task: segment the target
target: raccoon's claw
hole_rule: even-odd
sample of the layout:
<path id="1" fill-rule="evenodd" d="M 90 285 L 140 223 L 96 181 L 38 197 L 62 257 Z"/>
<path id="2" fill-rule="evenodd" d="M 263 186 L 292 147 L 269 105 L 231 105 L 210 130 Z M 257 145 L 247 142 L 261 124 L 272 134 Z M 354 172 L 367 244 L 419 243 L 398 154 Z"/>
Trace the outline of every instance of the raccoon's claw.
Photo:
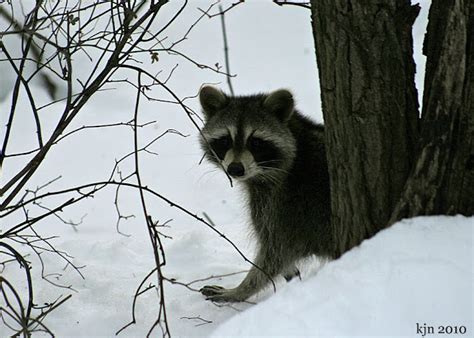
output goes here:
<path id="1" fill-rule="evenodd" d="M 209 285 L 202 287 L 199 291 L 205 296 L 213 296 L 222 293 L 222 291 L 226 290 L 226 289 L 220 286 L 216 285 Z"/>
<path id="2" fill-rule="evenodd" d="M 200 289 L 200 291 L 206 298 L 206 300 L 217 302 L 239 302 L 244 300 L 237 295 L 233 289 L 227 289 L 220 286 L 214 285 L 207 285 Z"/>
<path id="3" fill-rule="evenodd" d="M 294 277 L 298 277 L 301 281 L 301 277 L 300 272 L 297 268 L 294 268 L 294 270 L 285 274 L 284 273 L 284 277 L 286 281 L 286 282 L 290 282 Z"/>

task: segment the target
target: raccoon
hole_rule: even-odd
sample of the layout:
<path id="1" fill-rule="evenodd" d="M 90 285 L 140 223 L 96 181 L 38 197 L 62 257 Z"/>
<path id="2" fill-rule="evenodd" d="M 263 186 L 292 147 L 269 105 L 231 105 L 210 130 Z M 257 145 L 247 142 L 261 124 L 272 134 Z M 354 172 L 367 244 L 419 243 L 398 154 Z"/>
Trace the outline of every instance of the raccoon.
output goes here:
<path id="1" fill-rule="evenodd" d="M 261 94 L 246 96 L 228 96 L 218 89 L 210 86 L 206 86 L 201 89 L 199 96 L 205 119 L 205 125 L 202 131 L 201 144 L 207 159 L 226 171 L 229 176 L 244 187 L 251 216 L 253 230 L 258 243 L 254 265 L 241 283 L 237 287 L 229 289 L 213 285 L 204 286 L 200 291 L 209 300 L 220 302 L 237 302 L 245 300 L 265 287 L 270 281 L 269 277 L 273 278 L 281 274 L 287 281 L 300 274 L 295 265 L 298 259 L 312 255 L 333 259 L 335 253 L 330 225 L 330 192 L 328 170 L 325 150 L 323 125 L 314 123 L 295 110 L 293 95 L 287 90 L 281 89 L 268 94 Z"/>

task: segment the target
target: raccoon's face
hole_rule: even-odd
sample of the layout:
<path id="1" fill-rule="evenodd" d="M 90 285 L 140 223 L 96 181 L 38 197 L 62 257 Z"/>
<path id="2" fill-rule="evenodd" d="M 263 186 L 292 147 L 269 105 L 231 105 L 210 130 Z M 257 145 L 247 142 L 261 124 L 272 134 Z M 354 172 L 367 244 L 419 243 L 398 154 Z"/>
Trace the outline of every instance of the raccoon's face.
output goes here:
<path id="1" fill-rule="evenodd" d="M 200 101 L 206 118 L 201 145 L 208 159 L 223 168 L 231 177 L 241 181 L 252 179 L 266 179 L 270 181 L 277 181 L 279 177 L 286 175 L 287 171 L 293 162 L 296 149 L 295 140 L 287 125 L 288 121 L 291 117 L 294 109 L 292 94 L 286 90 L 279 90 L 267 95 L 259 95 L 235 97 L 228 97 L 219 90 L 209 86 L 201 88 L 200 95 Z"/>

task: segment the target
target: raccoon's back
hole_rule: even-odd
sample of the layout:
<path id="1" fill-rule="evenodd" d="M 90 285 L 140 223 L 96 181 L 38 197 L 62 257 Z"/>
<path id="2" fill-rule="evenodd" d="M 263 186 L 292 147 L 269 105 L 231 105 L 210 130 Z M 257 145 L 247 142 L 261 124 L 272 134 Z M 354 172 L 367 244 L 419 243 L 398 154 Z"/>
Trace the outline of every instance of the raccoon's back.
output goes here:
<path id="1" fill-rule="evenodd" d="M 290 230 L 297 231 L 303 240 L 309 241 L 313 251 L 317 254 L 327 256 L 332 255 L 332 232 L 330 226 L 330 193 L 329 178 L 324 139 L 324 126 L 313 122 L 296 112 L 289 122 L 289 127 L 297 142 L 297 150 L 295 159 L 282 191 L 282 201 L 290 208 L 290 212 L 281 214 L 284 223 L 290 225 Z"/>
<path id="2" fill-rule="evenodd" d="M 299 113 L 296 112 L 289 122 L 288 126 L 293 135 L 296 140 L 296 155 L 293 166 L 290 170 L 289 180 L 289 184 L 297 186 L 304 185 L 318 193 L 318 195 L 325 196 L 324 202 L 329 203 L 329 175 L 326 155 L 324 133 L 324 126 L 313 122 Z"/>

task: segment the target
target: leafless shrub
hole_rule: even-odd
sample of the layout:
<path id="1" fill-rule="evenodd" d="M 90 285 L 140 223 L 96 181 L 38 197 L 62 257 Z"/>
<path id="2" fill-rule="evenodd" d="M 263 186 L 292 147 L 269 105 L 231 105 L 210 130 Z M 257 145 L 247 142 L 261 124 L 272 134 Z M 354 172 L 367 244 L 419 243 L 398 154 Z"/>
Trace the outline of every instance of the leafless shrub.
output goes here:
<path id="1" fill-rule="evenodd" d="M 29 9 L 16 2 L 0 2 L 0 62 L 9 66 L 14 75 L 5 134 L 0 145 L 0 167 L 12 158 L 23 159 L 24 165 L 15 172 L 5 172 L 0 192 L 0 269 L 16 264 L 24 270 L 27 295 L 20 293 L 16 282 L 0 276 L 0 323 L 10 329 L 14 335 L 29 336 L 32 332 L 41 331 L 54 335 L 44 322 L 45 317 L 68 299 L 70 294 L 43 305 L 36 305 L 31 265 L 39 261 L 43 279 L 67 292 L 73 290 L 72 285 L 63 285 L 45 270 L 44 254 L 54 254 L 81 275 L 81 267 L 74 264 L 70 255 L 54 247 L 55 236 L 42 236 L 36 228 L 36 224 L 54 218 L 75 228 L 83 220 L 71 221 L 62 217 L 62 212 L 108 188 L 115 189 L 115 208 L 117 215 L 117 231 L 122 220 L 132 217 L 141 217 L 147 227 L 155 265 L 141 282 L 134 297 L 131 322 L 123 327 L 118 333 L 136 322 L 135 306 L 138 296 L 152 289 L 158 290 L 159 300 L 155 321 L 148 331 L 150 336 L 158 326 L 164 336 L 170 336 L 163 283 L 170 280 L 163 275 L 162 268 L 167 262 L 161 240 L 164 236 L 159 230 L 161 225 L 149 214 L 145 194 L 157 198 L 178 209 L 207 226 L 226 240 L 249 262 L 236 246 L 207 221 L 147 186 L 141 176 L 139 157 L 143 153 L 152 153 L 150 146 L 169 133 L 186 136 L 170 128 L 144 146 L 139 145 L 139 132 L 154 121 L 142 123 L 139 115 L 142 99 L 178 105 L 199 131 L 200 119 L 168 84 L 177 66 L 152 74 L 140 66 L 145 61 L 158 63 L 162 54 L 172 55 L 183 62 L 188 62 L 200 68 L 228 76 L 219 65 L 210 66 L 199 62 L 179 50 L 180 45 L 203 18 L 208 18 L 216 3 L 210 5 L 179 39 L 167 41 L 166 33 L 187 6 L 187 0 L 166 23 L 154 24 L 167 0 L 61 1 L 37 0 Z M 89 129 L 129 127 L 133 130 L 133 150 L 118 160 L 106 179 L 57 190 L 51 189 L 58 177 L 35 189 L 28 188 L 32 178 L 55 146 L 71 135 Z M 126 84 L 135 90 L 135 108 L 129 120 L 106 124 L 91 124 L 73 128 L 73 124 L 92 98 L 100 92 L 108 89 L 115 84 Z M 12 153 L 9 146 L 13 137 L 22 131 L 14 122 L 18 114 L 30 114 L 35 126 L 36 147 Z M 124 215 L 117 200 L 122 189 L 134 189 L 138 194 L 143 215 Z M 61 112 L 52 130 L 44 128 L 46 111 L 61 108 Z M 134 164 L 131 172 L 123 172 L 120 167 L 126 160 Z M 78 68 L 78 61 L 84 58 L 90 60 L 90 69 Z M 155 97 L 153 93 L 155 86 L 168 95 Z M 50 100 L 45 102 L 41 94 L 45 88 Z M 145 286 L 154 275 L 156 281 Z"/>

